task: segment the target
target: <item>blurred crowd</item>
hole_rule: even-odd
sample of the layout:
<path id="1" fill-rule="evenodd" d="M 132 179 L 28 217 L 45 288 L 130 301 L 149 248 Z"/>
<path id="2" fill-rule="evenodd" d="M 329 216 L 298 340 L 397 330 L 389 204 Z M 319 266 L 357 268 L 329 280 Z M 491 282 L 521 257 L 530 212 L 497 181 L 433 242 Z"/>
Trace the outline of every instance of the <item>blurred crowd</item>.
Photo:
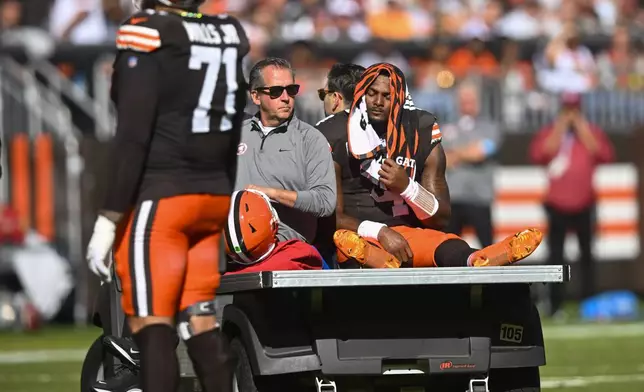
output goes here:
<path id="1" fill-rule="evenodd" d="M 302 106 L 319 107 L 315 91 L 322 86 L 329 66 L 339 59 L 330 57 L 334 51 L 319 51 L 317 46 L 328 44 L 365 43 L 352 59 L 342 58 L 366 66 L 382 60 L 393 63 L 406 73 L 410 87 L 417 92 L 419 102 L 445 115 L 454 108 L 445 107 L 445 93 L 465 79 L 477 78 L 496 81 L 501 90 L 497 98 L 503 101 L 501 111 L 514 111 L 514 121 L 521 121 L 526 107 L 541 110 L 545 104 L 542 96 L 525 92 L 560 93 L 564 91 L 583 93 L 608 92 L 610 102 L 618 102 L 614 92 L 639 92 L 644 90 L 644 9 L 640 0 L 292 0 L 207 0 L 202 11 L 212 13 L 227 12 L 238 16 L 246 28 L 252 47 L 248 62 L 249 68 L 258 60 L 266 56 L 269 45 L 282 41 L 287 47 L 284 51 L 298 71 L 298 81 L 302 86 L 300 99 Z M 132 0 L 1 0 L 0 19 L 4 43 L 45 34 L 51 42 L 79 45 L 111 44 L 119 23 L 134 11 Z M 414 57 L 400 51 L 398 41 L 431 42 L 421 55 Z M 604 37 L 608 43 L 592 50 L 582 43 L 585 37 Z M 637 97 L 619 105 L 634 105 L 633 113 L 644 114 L 643 103 Z M 537 39 L 538 44 L 527 51 L 522 40 Z M 602 103 L 603 95 L 595 96 L 597 107 L 611 106 Z"/>
<path id="2" fill-rule="evenodd" d="M 209 12 L 227 12 L 235 15 L 244 21 L 253 40 L 260 43 L 276 38 L 288 41 L 320 39 L 329 42 L 344 40 L 364 42 L 373 37 L 394 40 L 426 39 L 431 36 L 450 36 L 464 38 L 486 38 L 501 36 L 517 40 L 544 37 L 554 38 L 564 30 L 567 23 L 574 22 L 578 24 L 582 35 L 612 34 L 617 26 L 626 26 L 636 35 L 644 31 L 644 10 L 639 0 L 376 0 L 208 0 L 202 10 Z M 110 40 L 115 26 L 134 9 L 131 0 L 2 0 L 2 27 L 7 30 L 19 24 L 46 27 L 56 38 L 77 43 L 96 43 Z M 75 30 L 83 30 L 86 34 L 81 34 Z"/>

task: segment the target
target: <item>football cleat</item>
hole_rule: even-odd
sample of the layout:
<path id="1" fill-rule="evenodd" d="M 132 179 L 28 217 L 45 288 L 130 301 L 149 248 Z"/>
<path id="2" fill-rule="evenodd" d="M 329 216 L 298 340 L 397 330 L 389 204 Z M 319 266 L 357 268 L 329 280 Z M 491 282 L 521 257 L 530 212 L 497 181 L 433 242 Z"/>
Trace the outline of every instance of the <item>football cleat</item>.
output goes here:
<path id="1" fill-rule="evenodd" d="M 517 233 L 506 238 L 502 241 L 491 245 L 475 252 L 470 257 L 470 265 L 475 267 L 498 266 L 504 266 L 509 265 L 524 259 L 533 253 L 541 243 L 543 238 L 543 233 L 537 229 L 531 228 Z"/>
<path id="2" fill-rule="evenodd" d="M 339 257 L 337 262 L 343 262 L 347 259 L 351 259 L 356 261 L 360 264 L 372 268 L 400 268 L 401 262 L 395 257 L 386 251 L 377 246 L 370 243 L 361 237 L 355 232 L 347 230 L 337 230 L 334 234 L 334 242 L 340 254 L 346 258 Z"/>
<path id="3" fill-rule="evenodd" d="M 99 380 L 92 386 L 93 392 L 143 392 L 139 384 L 139 378 L 137 373 L 128 368 L 124 367 L 124 368 L 117 369 L 117 375 L 107 380 Z"/>
<path id="4" fill-rule="evenodd" d="M 138 370 L 140 367 L 140 353 L 135 343 L 132 338 L 109 336 L 103 336 L 103 343 L 109 353 L 117 358 L 126 366 L 134 370 Z"/>

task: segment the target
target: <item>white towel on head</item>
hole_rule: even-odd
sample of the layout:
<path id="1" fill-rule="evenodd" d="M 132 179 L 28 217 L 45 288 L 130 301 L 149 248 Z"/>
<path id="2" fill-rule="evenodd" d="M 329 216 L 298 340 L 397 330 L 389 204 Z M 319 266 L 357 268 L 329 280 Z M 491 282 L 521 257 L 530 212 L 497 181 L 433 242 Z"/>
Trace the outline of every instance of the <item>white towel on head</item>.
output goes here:
<path id="1" fill-rule="evenodd" d="M 362 156 L 372 152 L 382 146 L 382 141 L 369 121 L 367 110 L 366 102 L 363 96 L 359 104 L 354 108 L 353 112 L 349 114 L 348 135 L 350 151 L 354 156 Z"/>
<path id="2" fill-rule="evenodd" d="M 349 115 L 348 133 L 350 152 L 355 156 L 360 156 L 365 155 L 381 147 L 386 150 L 386 145 L 382 146 L 382 138 L 378 135 L 369 121 L 365 97 L 363 96 L 359 103 Z M 406 94 L 405 101 L 403 105 L 403 110 L 416 110 L 408 86 L 405 86 Z"/>
<path id="3" fill-rule="evenodd" d="M 379 176 L 378 172 L 381 166 L 378 158 L 382 155 L 386 156 L 386 142 L 378 135 L 369 121 L 365 99 L 363 96 L 359 103 L 349 115 L 348 131 L 349 147 L 350 152 L 353 156 L 363 160 L 361 166 L 361 173 L 373 183 L 382 187 L 379 181 Z M 366 156 L 370 153 L 374 153 L 372 157 Z"/>
<path id="4" fill-rule="evenodd" d="M 387 122 L 394 121 L 394 124 L 387 124 L 387 132 L 381 138 L 370 123 L 367 110 L 366 97 L 366 86 L 362 88 L 361 96 L 355 95 L 358 100 L 349 114 L 348 127 L 348 149 L 353 158 L 360 160 L 360 168 L 361 174 L 380 187 L 385 188 L 379 181 L 380 177 L 378 173 L 381 168 L 381 162 L 392 154 L 397 154 L 397 151 L 389 151 L 388 137 L 394 137 L 390 132 L 403 132 L 403 128 L 400 123 L 409 112 L 416 110 L 407 85 L 404 81 L 404 75 L 396 68 L 390 65 L 385 65 L 391 75 L 398 74 L 403 85 L 397 84 L 392 88 L 404 88 L 404 102 L 398 102 L 399 94 L 392 96 L 392 106 L 390 110 L 394 110 L 395 105 L 403 105 L 398 112 L 399 117 L 395 119 L 387 118 Z M 377 75 L 370 75 L 372 82 Z M 392 126 L 400 129 L 391 129 Z M 368 69 L 363 76 L 368 72 Z"/>

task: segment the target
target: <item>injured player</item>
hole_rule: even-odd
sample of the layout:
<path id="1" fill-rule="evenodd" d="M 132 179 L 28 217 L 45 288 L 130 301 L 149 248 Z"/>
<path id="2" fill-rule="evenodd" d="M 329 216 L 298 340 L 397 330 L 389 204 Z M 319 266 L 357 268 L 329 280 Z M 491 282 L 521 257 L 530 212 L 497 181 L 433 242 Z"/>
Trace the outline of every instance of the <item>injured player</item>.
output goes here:
<path id="1" fill-rule="evenodd" d="M 338 113 L 317 125 L 331 143 L 336 175 L 338 200 L 336 209 L 337 221 L 334 241 L 338 249 L 338 262 L 353 260 L 364 266 L 376 268 L 423 267 L 494 266 L 508 265 L 523 259 L 534 252 L 542 240 L 542 233 L 536 229 L 529 228 L 481 250 L 473 249 L 460 237 L 440 231 L 446 226 L 450 218 L 450 205 L 449 192 L 445 177 L 446 157 L 441 144 L 441 131 L 433 114 L 415 107 L 408 91 L 403 73 L 391 64 L 382 63 L 369 66 L 358 83 L 350 111 Z"/>

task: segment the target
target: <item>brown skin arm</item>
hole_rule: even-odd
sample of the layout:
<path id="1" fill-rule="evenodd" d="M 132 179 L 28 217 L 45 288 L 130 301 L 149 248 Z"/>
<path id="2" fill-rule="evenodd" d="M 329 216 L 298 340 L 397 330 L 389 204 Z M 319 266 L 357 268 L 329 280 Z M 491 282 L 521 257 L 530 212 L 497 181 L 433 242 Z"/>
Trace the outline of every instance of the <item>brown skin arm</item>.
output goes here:
<path id="1" fill-rule="evenodd" d="M 383 227 L 378 234 L 377 239 L 384 249 L 392 255 L 399 261 L 405 263 L 411 263 L 413 259 L 413 252 L 407 241 L 402 235 L 388 227 Z M 344 229 L 357 232 L 361 221 L 344 213 L 343 194 L 341 182 L 341 168 L 339 164 L 334 163 L 336 175 L 337 196 L 336 215 L 336 230 Z M 391 167 L 394 170 L 395 161 Z"/>
<path id="2" fill-rule="evenodd" d="M 116 224 L 118 224 L 122 218 L 124 214 L 119 212 L 106 210 L 103 210 L 99 211 L 99 215 L 101 215 Z"/>
<path id="3" fill-rule="evenodd" d="M 555 123 L 553 131 L 550 134 L 545 141 L 544 145 L 544 149 L 546 153 L 550 156 L 554 155 L 560 147 L 565 133 L 571 121 L 571 116 L 567 113 L 560 114 Z"/>
<path id="4" fill-rule="evenodd" d="M 360 221 L 344 213 L 343 193 L 342 186 L 342 171 L 341 167 L 338 163 L 334 162 L 334 166 L 336 175 L 337 199 L 336 212 L 336 230 L 344 229 L 352 231 L 357 232 Z"/>
<path id="5" fill-rule="evenodd" d="M 297 192 L 288 190 L 275 189 L 275 191 L 273 195 L 273 199 L 279 203 L 288 207 L 294 208 L 297 198 Z"/>
<path id="6" fill-rule="evenodd" d="M 85 11 L 81 11 L 76 14 L 70 23 L 65 29 L 62 34 L 62 39 L 67 40 L 69 40 L 69 38 L 73 30 L 80 24 L 89 16 L 89 12 Z"/>
<path id="7" fill-rule="evenodd" d="M 260 191 L 267 195 L 271 199 L 276 201 L 281 204 L 291 208 L 295 205 L 297 198 L 297 192 L 295 191 L 285 190 L 272 188 L 253 185 L 250 185 L 245 188 Z"/>
<path id="8" fill-rule="evenodd" d="M 435 215 L 431 218 L 422 222 L 424 227 L 439 230 L 444 230 L 448 225 L 451 215 L 451 206 L 448 186 L 445 175 L 447 162 L 445 153 L 441 144 L 438 144 L 432 151 L 425 161 L 423 175 L 421 179 L 421 185 L 435 196 L 439 203 L 439 208 Z M 344 213 L 343 194 L 341 183 L 341 167 L 336 163 L 334 163 L 336 173 L 337 199 L 336 215 L 337 225 L 337 229 L 344 229 L 357 231 L 360 221 Z"/>
<path id="9" fill-rule="evenodd" d="M 587 120 L 581 116 L 581 114 L 577 112 L 572 121 L 575 126 L 574 128 L 579 138 L 582 143 L 591 154 L 596 154 L 599 149 L 599 144 L 597 140 L 593 134 Z"/>
<path id="10" fill-rule="evenodd" d="M 434 195 L 439 202 L 439 208 L 435 215 L 429 219 L 422 222 L 425 227 L 437 230 L 444 230 L 448 225 L 451 215 L 451 207 L 449 190 L 445 175 L 447 163 L 446 154 L 440 142 L 431 152 L 427 158 L 424 165 L 424 169 L 420 185 Z"/>

